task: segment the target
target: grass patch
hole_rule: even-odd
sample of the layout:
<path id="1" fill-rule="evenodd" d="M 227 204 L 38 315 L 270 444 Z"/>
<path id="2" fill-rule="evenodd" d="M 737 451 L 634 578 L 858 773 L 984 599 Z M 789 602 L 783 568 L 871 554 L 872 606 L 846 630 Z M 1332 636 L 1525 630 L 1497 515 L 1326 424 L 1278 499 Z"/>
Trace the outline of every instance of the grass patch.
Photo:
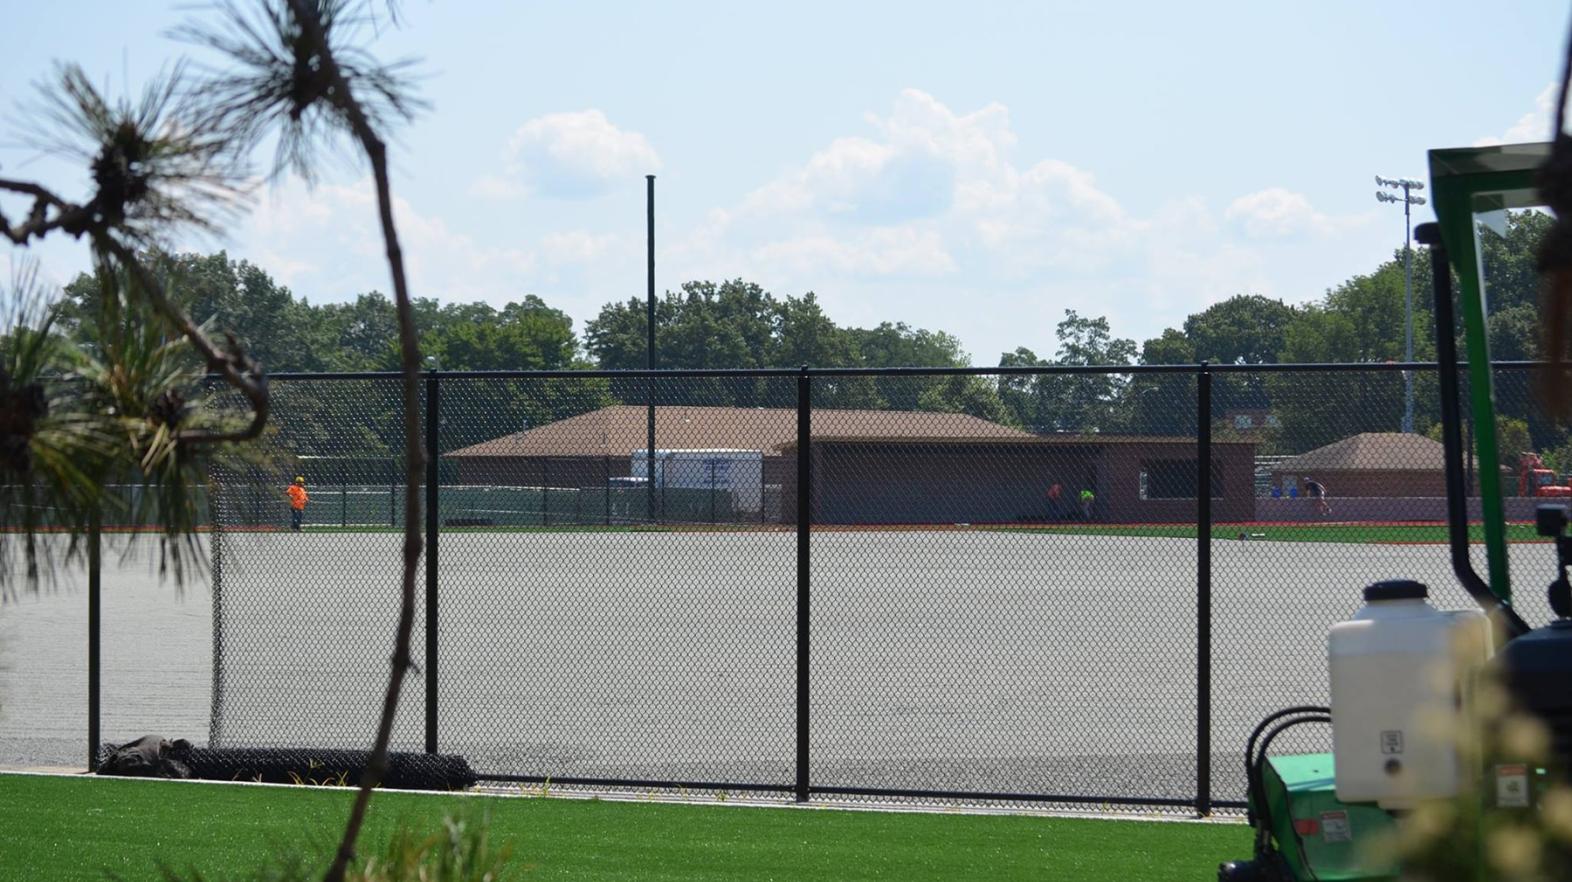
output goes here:
<path id="1" fill-rule="evenodd" d="M 1358 544 L 1442 544 L 1448 541 L 1447 527 L 1443 524 L 1312 523 L 1308 524 L 1214 524 L 1211 531 L 1212 537 L 1219 540 L 1238 540 L 1242 533 L 1255 541 L 1322 542 Z M 994 528 L 1003 531 L 1071 535 L 1116 536 L 1136 538 L 1196 538 L 1197 532 L 1194 525 L 1168 524 L 1134 525 L 1104 524 L 1067 524 L 1035 526 L 1005 526 Z M 1507 541 L 1516 543 L 1549 541 L 1537 535 L 1533 524 L 1513 523 L 1506 526 Z M 1480 543 L 1484 541 L 1483 525 L 1475 524 L 1469 527 L 1470 542 Z"/>
<path id="2" fill-rule="evenodd" d="M 603 525 L 587 524 L 459 526 L 441 525 L 442 533 L 659 533 L 682 532 L 747 532 L 770 531 L 779 532 L 794 529 L 793 525 L 773 523 L 762 524 L 752 523 L 730 524 L 676 524 Z M 377 525 L 307 525 L 302 530 L 311 533 L 402 533 L 403 528 Z M 282 528 L 268 532 L 291 532 Z"/>
<path id="3" fill-rule="evenodd" d="M 858 812 L 548 799 L 489 799 L 493 841 L 511 843 L 513 856 L 506 878 L 526 880 L 916 880 L 992 879 L 1175 882 L 1214 878 L 1219 861 L 1249 856 L 1250 834 L 1244 826 L 981 815 Z M 221 879 L 241 877 L 283 850 L 315 849 L 325 854 L 346 815 L 352 793 L 343 790 L 272 788 L 151 781 L 0 775 L 0 879 L 105 880 L 111 872 L 132 880 L 157 878 L 159 863 Z M 435 831 L 444 813 L 474 800 L 385 792 L 376 796 L 365 834 L 367 847 L 387 841 L 400 821 L 422 833 Z"/>

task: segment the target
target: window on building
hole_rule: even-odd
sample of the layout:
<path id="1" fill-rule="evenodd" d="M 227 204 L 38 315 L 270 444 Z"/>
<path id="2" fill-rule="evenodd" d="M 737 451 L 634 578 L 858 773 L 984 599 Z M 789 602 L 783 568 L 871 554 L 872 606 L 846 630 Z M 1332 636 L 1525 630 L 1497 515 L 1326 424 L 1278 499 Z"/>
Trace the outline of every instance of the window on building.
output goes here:
<path id="1" fill-rule="evenodd" d="M 1167 460 L 1150 460 L 1143 462 L 1140 477 L 1141 497 L 1145 499 L 1194 499 L 1197 476 L 1197 459 L 1171 459 Z M 1211 495 L 1214 499 L 1223 497 L 1223 478 L 1221 464 L 1214 459 L 1211 470 Z"/>

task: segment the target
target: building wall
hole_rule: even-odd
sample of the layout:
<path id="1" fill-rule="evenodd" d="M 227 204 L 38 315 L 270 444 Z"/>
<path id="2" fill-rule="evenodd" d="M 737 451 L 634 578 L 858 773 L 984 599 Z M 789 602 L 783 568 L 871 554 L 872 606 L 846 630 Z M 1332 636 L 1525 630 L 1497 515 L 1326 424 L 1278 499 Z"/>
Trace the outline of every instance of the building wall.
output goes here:
<path id="1" fill-rule="evenodd" d="M 1195 462 L 1195 446 L 1179 443 L 1110 444 L 1104 448 L 1099 471 L 1098 507 L 1093 519 L 1119 523 L 1193 523 L 1196 517 L 1195 498 L 1141 499 L 1141 474 L 1153 461 L 1164 460 Z M 1243 444 L 1214 445 L 1212 462 L 1213 482 L 1220 492 L 1213 497 L 1212 512 L 1214 520 L 1250 520 L 1254 515 L 1254 447 Z"/>
<path id="2" fill-rule="evenodd" d="M 449 460 L 456 463 L 454 483 L 465 485 L 552 487 L 602 487 L 613 477 L 627 477 L 631 468 L 627 457 L 580 456 L 576 457 L 465 457 Z"/>
<path id="3" fill-rule="evenodd" d="M 1329 497 L 1428 497 L 1445 496 L 1445 473 L 1440 470 L 1395 470 L 1328 470 L 1312 472 L 1308 475 L 1326 486 Z M 1273 486 L 1283 488 L 1297 487 L 1303 495 L 1303 474 L 1275 472 L 1272 480 Z"/>
<path id="4" fill-rule="evenodd" d="M 1139 444 L 913 444 L 822 442 L 813 445 L 814 520 L 824 524 L 1041 523 L 1082 520 L 1077 501 L 1080 489 L 1090 487 L 1096 495 L 1091 521 L 1108 523 L 1190 523 L 1195 519 L 1195 499 L 1141 499 L 1141 472 L 1151 460 L 1194 460 L 1194 446 L 1183 442 Z M 544 487 L 602 487 L 609 479 L 629 475 L 628 457 L 465 457 L 456 461 L 457 484 Z M 1253 448 L 1249 445 L 1214 446 L 1214 471 L 1223 493 L 1212 502 L 1215 519 L 1248 521 L 1253 518 Z M 763 472 L 766 496 L 780 502 L 769 506 L 771 517 L 790 524 L 796 520 L 796 453 L 764 457 Z M 1048 489 L 1057 482 L 1063 490 L 1057 503 L 1049 498 Z"/>
<path id="5" fill-rule="evenodd" d="M 816 521 L 826 523 L 979 523 L 1050 522 L 1081 519 L 1077 499 L 1081 488 L 1090 487 L 1096 496 L 1091 521 L 1110 523 L 1191 523 L 1196 517 L 1195 499 L 1141 499 L 1140 473 L 1149 460 L 1194 460 L 1194 445 L 1175 443 L 1084 445 L 933 445 L 821 444 L 815 461 Z M 1213 503 L 1214 517 L 1220 520 L 1250 520 L 1254 515 L 1253 446 L 1221 445 L 1214 448 L 1214 472 L 1223 493 Z M 1056 482 L 1062 485 L 1061 501 L 1051 504 L 1046 491 Z"/>
<path id="6" fill-rule="evenodd" d="M 1039 522 L 1067 517 L 1074 509 L 1074 498 L 1080 487 L 1095 480 L 1095 452 L 1092 448 L 1013 444 L 997 445 L 889 445 L 884 444 L 818 443 L 814 465 L 816 521 L 831 524 L 983 523 Z M 1048 489 L 1057 481 L 1064 489 L 1057 508 L 1048 499 Z"/>

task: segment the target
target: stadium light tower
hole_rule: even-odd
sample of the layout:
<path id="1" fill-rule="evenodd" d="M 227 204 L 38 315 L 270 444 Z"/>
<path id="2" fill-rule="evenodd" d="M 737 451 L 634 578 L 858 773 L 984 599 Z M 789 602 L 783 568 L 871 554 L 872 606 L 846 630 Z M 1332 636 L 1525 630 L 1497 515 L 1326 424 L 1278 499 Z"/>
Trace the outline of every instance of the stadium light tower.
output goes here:
<path id="1" fill-rule="evenodd" d="M 1387 178 L 1378 175 L 1374 177 L 1378 186 L 1403 190 L 1401 195 L 1380 190 L 1376 194 L 1377 200 L 1384 203 L 1402 203 L 1404 208 L 1405 230 L 1404 264 L 1405 268 L 1405 361 L 1412 362 L 1414 358 L 1413 347 L 1413 318 L 1411 234 L 1411 206 L 1427 204 L 1423 197 L 1411 195 L 1413 191 L 1424 190 L 1424 183 L 1418 180 L 1402 178 L 1397 179 Z M 1412 371 L 1404 370 L 1405 404 L 1401 432 L 1408 433 L 1414 432 L 1414 397 Z"/>

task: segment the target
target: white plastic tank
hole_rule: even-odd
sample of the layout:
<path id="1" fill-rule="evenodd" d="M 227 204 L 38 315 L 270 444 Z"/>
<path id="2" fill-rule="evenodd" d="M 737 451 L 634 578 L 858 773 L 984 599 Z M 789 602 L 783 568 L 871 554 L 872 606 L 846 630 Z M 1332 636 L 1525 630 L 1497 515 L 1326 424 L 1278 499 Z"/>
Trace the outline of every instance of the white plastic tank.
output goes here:
<path id="1" fill-rule="evenodd" d="M 1420 801 L 1455 796 L 1463 783 L 1464 702 L 1470 673 L 1490 655 L 1490 629 L 1487 617 L 1480 610 L 1438 611 L 1427 602 L 1427 587 L 1414 581 L 1388 581 L 1365 588 L 1365 604 L 1352 619 L 1331 627 L 1328 644 L 1337 799 L 1349 803 L 1374 802 L 1387 809 L 1411 808 Z"/>

